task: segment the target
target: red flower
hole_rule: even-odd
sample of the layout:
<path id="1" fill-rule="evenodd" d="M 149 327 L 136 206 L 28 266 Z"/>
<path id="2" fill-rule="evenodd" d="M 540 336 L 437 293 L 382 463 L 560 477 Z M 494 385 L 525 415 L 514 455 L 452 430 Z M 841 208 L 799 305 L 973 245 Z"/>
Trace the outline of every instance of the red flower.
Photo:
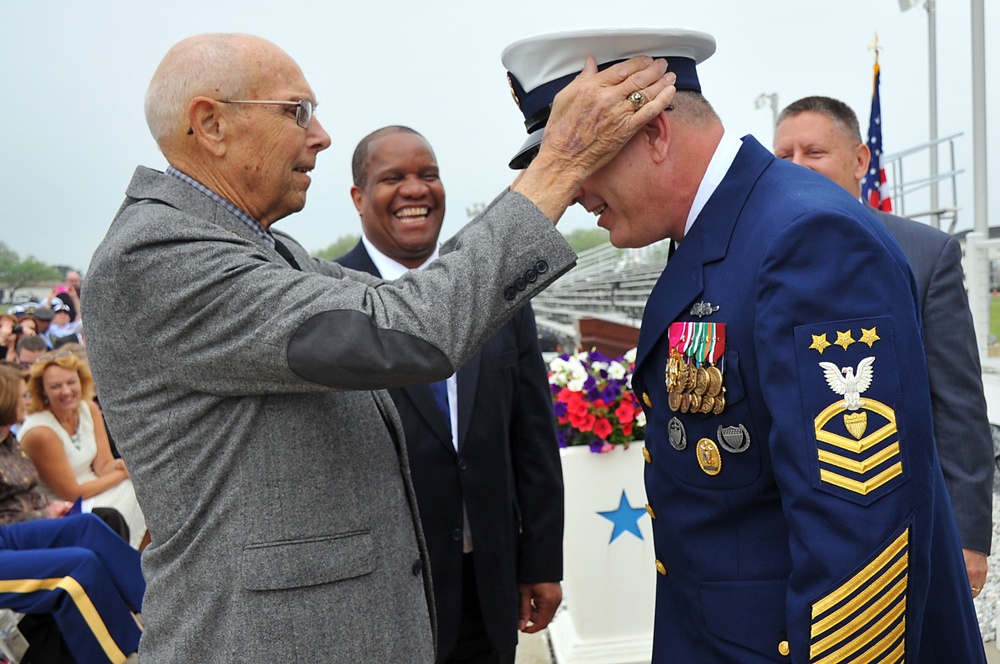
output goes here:
<path id="1" fill-rule="evenodd" d="M 623 400 L 615 411 L 615 414 L 622 425 L 633 423 L 636 413 L 636 407 L 629 401 Z"/>
<path id="2" fill-rule="evenodd" d="M 570 422 L 574 428 L 582 432 L 588 432 L 593 430 L 596 420 L 595 416 L 588 412 L 578 413 L 570 412 Z"/>
<path id="3" fill-rule="evenodd" d="M 601 418 L 596 420 L 593 427 L 593 433 L 603 440 L 607 440 L 608 436 L 613 432 L 613 427 L 607 418 Z"/>

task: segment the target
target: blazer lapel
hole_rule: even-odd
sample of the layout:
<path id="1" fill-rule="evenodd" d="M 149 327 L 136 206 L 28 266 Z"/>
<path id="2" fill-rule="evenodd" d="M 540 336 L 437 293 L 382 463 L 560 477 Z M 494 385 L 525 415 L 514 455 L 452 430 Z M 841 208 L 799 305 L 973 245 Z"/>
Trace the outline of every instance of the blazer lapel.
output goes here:
<path id="1" fill-rule="evenodd" d="M 774 157 L 750 136 L 746 136 L 733 164 L 698 216 L 690 231 L 672 255 L 651 293 L 644 311 L 637 351 L 636 373 L 674 321 L 680 319 L 704 290 L 704 269 L 706 265 L 723 259 L 727 254 L 733 230 L 754 185 Z"/>
<path id="2" fill-rule="evenodd" d="M 458 449 L 461 450 L 468 435 L 475 406 L 475 396 L 477 392 L 478 379 L 481 365 L 482 353 L 481 348 L 473 354 L 458 372 L 458 438 Z"/>

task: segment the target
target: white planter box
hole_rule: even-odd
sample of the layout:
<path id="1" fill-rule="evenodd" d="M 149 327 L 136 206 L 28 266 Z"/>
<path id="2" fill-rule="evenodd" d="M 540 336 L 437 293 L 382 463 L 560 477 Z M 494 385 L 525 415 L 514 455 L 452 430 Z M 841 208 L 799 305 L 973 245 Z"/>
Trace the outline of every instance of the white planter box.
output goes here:
<path id="1" fill-rule="evenodd" d="M 649 664 L 651 657 L 656 572 L 650 518 L 644 509 L 646 501 L 643 479 L 643 444 L 632 443 L 627 450 L 619 447 L 605 454 L 594 454 L 586 447 L 571 447 L 561 450 L 566 506 L 564 545 L 564 604 L 548 629 L 556 661 L 560 664 Z M 623 490 L 627 499 L 619 526 L 599 513 L 618 511 Z M 641 540 L 630 528 L 638 530 Z"/>

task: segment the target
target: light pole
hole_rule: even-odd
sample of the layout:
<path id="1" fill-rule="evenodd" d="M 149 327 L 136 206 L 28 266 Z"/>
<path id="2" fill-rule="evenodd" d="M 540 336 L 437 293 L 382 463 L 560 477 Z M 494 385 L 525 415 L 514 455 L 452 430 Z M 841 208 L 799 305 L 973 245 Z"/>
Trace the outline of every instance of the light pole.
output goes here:
<path id="1" fill-rule="evenodd" d="M 973 135 L 974 213 L 974 229 L 985 238 L 989 239 L 987 172 L 986 86 L 985 61 L 985 23 L 984 0 L 971 0 L 972 46 Z"/>
<path id="2" fill-rule="evenodd" d="M 928 56 L 929 120 L 930 162 L 930 200 L 931 222 L 934 228 L 940 228 L 940 217 L 937 176 L 939 171 L 938 164 L 938 150 L 937 143 L 938 133 L 937 110 L 937 73 L 935 0 L 925 0 L 925 6 L 928 16 Z M 899 0 L 901 10 L 906 11 L 917 5 L 920 0 Z"/>

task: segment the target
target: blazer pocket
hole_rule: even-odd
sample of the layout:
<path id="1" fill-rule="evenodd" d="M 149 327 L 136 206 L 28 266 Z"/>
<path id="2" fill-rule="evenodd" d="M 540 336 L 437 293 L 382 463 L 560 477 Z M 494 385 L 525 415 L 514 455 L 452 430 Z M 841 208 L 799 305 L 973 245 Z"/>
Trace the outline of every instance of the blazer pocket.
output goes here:
<path id="1" fill-rule="evenodd" d="M 778 652 L 779 643 L 786 638 L 786 583 L 783 579 L 762 581 L 732 582 L 708 582 L 701 585 L 701 593 L 704 619 L 709 632 L 720 639 L 755 652 L 775 661 L 783 661 Z"/>
<path id="2" fill-rule="evenodd" d="M 241 572 L 243 587 L 248 590 L 276 590 L 312 586 L 360 576 L 370 573 L 374 568 L 372 533 L 366 530 L 328 536 L 247 544 L 242 551 Z"/>

